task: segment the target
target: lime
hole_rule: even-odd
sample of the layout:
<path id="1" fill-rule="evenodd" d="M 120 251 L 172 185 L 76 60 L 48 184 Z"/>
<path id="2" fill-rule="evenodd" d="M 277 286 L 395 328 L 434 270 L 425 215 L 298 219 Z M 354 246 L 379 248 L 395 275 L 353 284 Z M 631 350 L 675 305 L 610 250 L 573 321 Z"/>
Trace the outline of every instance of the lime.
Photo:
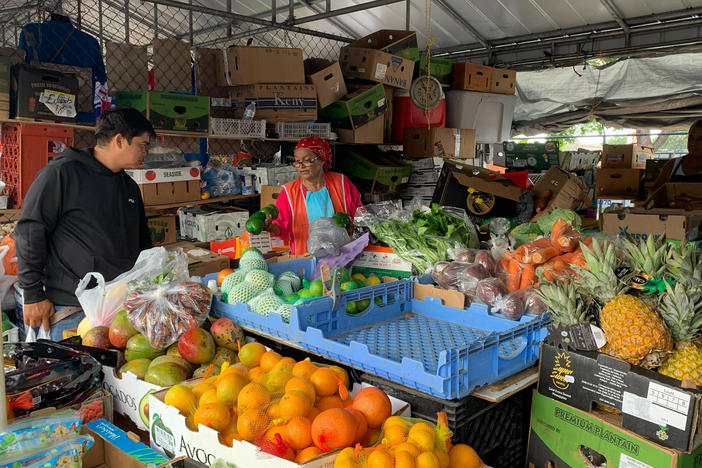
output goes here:
<path id="1" fill-rule="evenodd" d="M 335 275 L 337 271 L 341 271 L 341 281 L 343 282 L 347 282 L 351 280 L 351 277 L 349 272 L 347 268 L 341 267 L 335 267 L 334 269 L 334 273 L 331 275 L 333 276 Z"/>
<path id="2" fill-rule="evenodd" d="M 341 283 L 340 287 L 341 291 L 348 291 L 356 289 L 356 286 L 354 282 L 350 281 L 346 281 L 346 282 Z"/>
<path id="3" fill-rule="evenodd" d="M 265 225 L 265 220 L 259 217 L 255 217 L 251 216 L 247 221 L 245 225 L 245 229 L 252 234 L 257 235 L 261 233 Z"/>
<path id="4" fill-rule="evenodd" d="M 296 293 L 292 293 L 287 295 L 284 297 L 284 302 L 287 304 L 293 304 L 298 301 L 299 297 L 300 296 Z"/>
<path id="5" fill-rule="evenodd" d="M 310 283 L 309 290 L 312 297 L 318 297 L 322 296 L 323 292 L 323 286 L 322 281 L 319 279 Z"/>
<path id="6" fill-rule="evenodd" d="M 363 300 L 356 301 L 356 303 L 357 311 L 360 312 L 365 311 L 370 305 L 370 299 L 361 299 Z"/>
<path id="7" fill-rule="evenodd" d="M 366 283 L 362 280 L 358 279 L 355 279 L 354 281 L 356 285 L 356 289 L 358 289 L 366 287 Z"/>
<path id="8" fill-rule="evenodd" d="M 297 292 L 299 299 L 306 300 L 310 299 L 313 297 L 309 289 L 303 289 Z"/>
<path id="9" fill-rule="evenodd" d="M 347 304 L 346 308 L 346 312 L 349 314 L 355 314 L 359 311 L 357 311 L 357 306 L 356 302 L 351 302 Z"/>
<path id="10" fill-rule="evenodd" d="M 377 306 L 378 305 L 382 304 L 382 298 L 380 297 L 376 297 L 374 298 L 374 302 Z"/>
<path id="11" fill-rule="evenodd" d="M 273 219 L 277 218 L 279 214 L 279 210 L 278 209 L 275 205 L 269 204 L 261 209 L 261 213 L 262 212 L 266 215 L 270 215 Z"/>
<path id="12" fill-rule="evenodd" d="M 364 275 L 359 273 L 356 273 L 352 275 L 352 279 L 357 280 L 357 279 L 362 281 L 365 283 L 366 278 L 365 277 Z"/>
<path id="13" fill-rule="evenodd" d="M 367 286 L 371 286 L 381 284 L 381 281 L 376 274 L 372 274 L 367 277 L 365 282 Z"/>

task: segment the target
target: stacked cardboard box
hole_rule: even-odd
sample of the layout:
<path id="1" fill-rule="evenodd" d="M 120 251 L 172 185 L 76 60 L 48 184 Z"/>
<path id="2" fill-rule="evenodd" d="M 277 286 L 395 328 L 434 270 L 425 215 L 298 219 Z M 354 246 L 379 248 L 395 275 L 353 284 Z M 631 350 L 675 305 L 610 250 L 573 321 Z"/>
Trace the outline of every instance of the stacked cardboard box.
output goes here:
<path id="1" fill-rule="evenodd" d="M 503 94 L 514 94 L 516 87 L 516 72 L 512 70 L 491 67 L 468 62 L 454 64 L 453 73 L 452 89 L 494 93 Z"/>

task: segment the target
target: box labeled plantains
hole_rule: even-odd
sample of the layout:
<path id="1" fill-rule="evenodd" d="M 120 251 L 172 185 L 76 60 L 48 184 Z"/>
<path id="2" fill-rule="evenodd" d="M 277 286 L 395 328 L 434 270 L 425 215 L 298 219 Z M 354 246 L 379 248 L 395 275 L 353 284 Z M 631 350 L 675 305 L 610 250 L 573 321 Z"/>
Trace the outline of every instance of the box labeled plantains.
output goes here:
<path id="1" fill-rule="evenodd" d="M 141 91 L 143 92 L 120 92 L 116 94 L 116 105 L 133 107 L 141 112 L 149 119 L 156 130 L 175 130 L 208 134 L 209 128 L 210 97 L 204 96 L 198 96 L 186 94 Z"/>
<path id="2" fill-rule="evenodd" d="M 503 148 L 505 155 L 505 163 L 507 168 L 524 170 L 533 169 L 540 170 L 549 169 L 554 166 L 559 166 L 559 150 L 558 143 L 554 141 L 548 141 L 545 143 L 523 143 L 503 142 Z"/>
<path id="3" fill-rule="evenodd" d="M 602 353 L 568 350 L 562 349 L 545 342 L 541 346 L 538 392 L 549 397 L 586 412 L 592 411 L 595 403 L 621 411 L 620 426 L 664 446 L 686 452 L 690 452 L 702 443 L 701 431 L 698 425 L 702 395 L 700 391 L 683 388 L 680 381 Z"/>
<path id="4" fill-rule="evenodd" d="M 352 178 L 354 182 L 362 193 L 366 192 L 373 193 L 397 193 L 402 186 L 408 183 L 412 168 L 411 166 L 394 158 L 377 148 L 369 148 L 342 146 L 337 146 L 336 160 L 342 172 Z"/>
<path id="5" fill-rule="evenodd" d="M 611 415 L 603 412 L 591 413 L 584 412 L 535 392 L 533 396 L 527 463 L 528 468 L 555 467 L 561 468 L 570 467 L 648 468 L 690 468 L 699 467 L 702 459 L 702 449 L 698 448 L 692 454 L 683 453 L 677 450 L 662 447 L 623 428 L 613 420 Z"/>
<path id="6" fill-rule="evenodd" d="M 333 128 L 350 129 L 356 129 L 366 124 L 380 116 L 387 110 L 387 101 L 383 85 L 379 84 L 367 89 L 360 89 L 346 96 L 340 100 L 324 108 L 319 111 L 319 120 L 325 122 L 330 122 Z"/>
<path id="7" fill-rule="evenodd" d="M 250 103 L 255 103 L 256 109 L 255 118 L 265 120 L 269 122 L 304 121 L 312 121 L 317 120 L 317 96 L 315 86 L 303 84 L 257 84 L 245 86 L 231 87 L 231 103 L 236 118 L 242 119 L 246 108 Z"/>
<path id="8" fill-rule="evenodd" d="M 26 118 L 36 120 L 43 120 L 59 122 L 75 122 L 77 113 L 77 97 L 79 93 L 78 78 L 73 74 L 69 74 L 56 71 L 33 67 L 25 64 L 19 64 L 12 67 L 11 90 L 11 100 L 13 104 L 11 112 L 13 118 Z"/>

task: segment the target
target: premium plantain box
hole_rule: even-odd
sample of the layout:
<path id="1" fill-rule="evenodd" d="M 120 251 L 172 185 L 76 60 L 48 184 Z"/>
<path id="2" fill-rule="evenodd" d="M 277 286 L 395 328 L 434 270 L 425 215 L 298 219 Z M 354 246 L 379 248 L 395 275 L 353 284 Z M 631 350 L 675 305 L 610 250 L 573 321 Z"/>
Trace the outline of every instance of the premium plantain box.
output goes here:
<path id="1" fill-rule="evenodd" d="M 186 94 L 154 92 L 142 91 L 144 92 L 121 92 L 116 94 L 116 105 L 132 107 L 143 113 L 149 119 L 156 130 L 169 130 L 184 131 L 207 134 L 209 129 L 210 98 L 206 96 L 198 96 Z"/>

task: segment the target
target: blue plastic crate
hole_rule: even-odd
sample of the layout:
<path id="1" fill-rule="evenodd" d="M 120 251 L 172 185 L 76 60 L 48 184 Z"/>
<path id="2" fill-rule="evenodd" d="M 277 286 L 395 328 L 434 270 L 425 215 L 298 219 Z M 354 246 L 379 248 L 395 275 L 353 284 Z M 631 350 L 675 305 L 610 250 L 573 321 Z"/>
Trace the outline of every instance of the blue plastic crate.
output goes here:
<path id="1" fill-rule="evenodd" d="M 526 315 L 517 322 L 489 314 L 486 306 L 475 304 L 465 310 L 442 306 L 439 300 L 429 299 L 425 302 L 411 299 L 390 304 L 374 305 L 367 311 L 356 316 L 338 312 L 333 320 L 319 322 L 320 328 L 309 326 L 297 341 L 305 348 L 329 358 L 444 399 L 462 398 L 478 386 L 496 382 L 538 362 L 539 346 L 551 317 Z M 298 317 L 319 316 L 328 313 L 322 300 L 298 305 L 296 312 Z M 407 281 L 410 290 L 412 283 Z"/>

